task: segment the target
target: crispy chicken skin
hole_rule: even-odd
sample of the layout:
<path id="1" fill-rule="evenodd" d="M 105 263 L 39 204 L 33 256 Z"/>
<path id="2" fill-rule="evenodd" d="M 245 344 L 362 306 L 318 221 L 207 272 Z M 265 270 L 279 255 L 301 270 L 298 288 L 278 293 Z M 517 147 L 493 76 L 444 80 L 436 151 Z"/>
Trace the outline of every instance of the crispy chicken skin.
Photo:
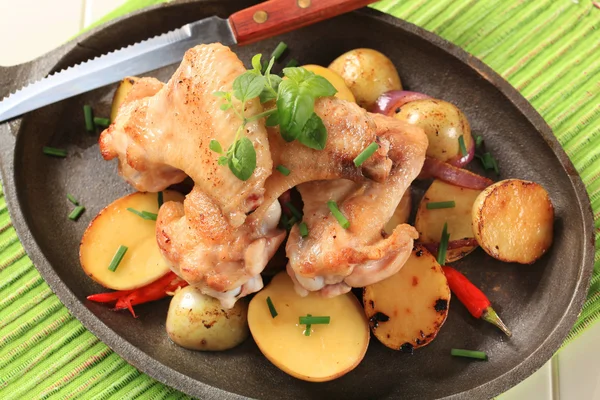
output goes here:
<path id="1" fill-rule="evenodd" d="M 389 220 L 407 188 L 418 174 L 423 164 L 428 141 L 421 129 L 394 119 L 373 114 L 379 136 L 390 143 L 389 156 L 394 163 L 388 180 L 383 183 L 369 181 L 354 183 L 346 180 L 311 182 L 300 185 L 298 189 L 304 201 L 304 220 L 310 233 L 306 238 L 301 238 L 297 225 L 292 229 L 286 248 L 289 261 L 287 270 L 294 281 L 296 290 L 300 295 L 305 295 L 310 291 L 320 291 L 325 296 L 331 297 L 347 292 L 353 287 L 361 287 L 384 279 L 397 272 L 408 258 L 418 234 L 412 226 L 405 224 L 399 225 L 388 237 L 383 230 L 384 224 Z M 335 200 L 352 225 L 345 230 L 332 215 L 327 206 L 327 200 Z"/>
<path id="2" fill-rule="evenodd" d="M 167 84 L 161 87 L 156 80 L 141 79 L 132 89 L 146 95 L 123 104 L 114 123 L 100 135 L 100 151 L 106 160 L 119 157 L 119 173 L 139 191 L 159 191 L 190 176 L 198 189 L 209 195 L 233 226 L 240 226 L 246 218 L 246 214 L 262 203 L 265 181 L 272 172 L 273 167 L 264 122 L 255 121 L 247 124 L 243 134 L 253 142 L 257 155 L 257 168 L 247 181 L 238 180 L 227 168 L 218 165 L 218 155 L 209 148 L 210 141 L 216 138 L 226 150 L 234 141 L 240 120 L 233 110 L 220 110 L 223 100 L 212 94 L 218 91 L 231 91 L 234 78 L 246 71 L 244 65 L 229 48 L 219 44 L 196 46 L 187 52 L 180 66 Z M 254 115 L 264 111 L 257 98 L 246 103 L 246 115 Z"/>

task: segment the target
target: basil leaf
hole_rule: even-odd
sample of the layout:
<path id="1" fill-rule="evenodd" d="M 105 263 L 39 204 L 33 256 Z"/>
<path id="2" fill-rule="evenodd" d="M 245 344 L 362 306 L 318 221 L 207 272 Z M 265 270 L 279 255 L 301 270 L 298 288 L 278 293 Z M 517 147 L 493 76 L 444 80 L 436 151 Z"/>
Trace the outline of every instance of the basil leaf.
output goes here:
<path id="1" fill-rule="evenodd" d="M 265 123 L 267 127 L 275 127 L 273 126 L 279 125 L 279 121 L 278 114 L 277 112 L 272 113 L 267 119 Z"/>
<path id="2" fill-rule="evenodd" d="M 264 74 L 268 79 L 268 77 L 270 74 L 270 73 L 275 61 L 275 58 L 273 57 L 272 56 L 268 64 Z"/>
<path id="3" fill-rule="evenodd" d="M 209 147 L 211 150 L 220 154 L 224 153 L 223 152 L 221 145 L 217 140 L 213 139 L 210 142 Z"/>
<path id="4" fill-rule="evenodd" d="M 301 83 L 301 85 L 306 86 L 309 92 L 315 97 L 327 97 L 335 95 L 337 91 L 333 85 L 325 78 L 321 76 L 315 75 Z"/>
<path id="5" fill-rule="evenodd" d="M 219 110 L 225 111 L 232 107 L 231 103 L 223 103 L 225 104 L 221 104 L 219 108 L 221 109 Z"/>
<path id="6" fill-rule="evenodd" d="M 308 92 L 306 88 L 291 79 L 287 79 L 282 81 L 279 86 L 279 91 L 277 101 L 277 105 L 280 129 L 282 136 L 286 141 L 291 141 L 298 137 L 302 131 L 302 129 L 314 111 L 314 97 Z"/>
<path id="7" fill-rule="evenodd" d="M 252 142 L 247 137 L 242 137 L 234 148 L 233 154 L 228 160 L 228 165 L 233 174 L 240 180 L 245 181 L 251 177 L 256 167 L 256 153 Z"/>
<path id="8" fill-rule="evenodd" d="M 220 156 L 218 160 L 218 165 L 222 166 L 227 165 L 228 161 L 228 157 L 224 156 Z"/>
<path id="9" fill-rule="evenodd" d="M 251 71 L 247 71 L 236 78 L 233 83 L 233 93 L 235 97 L 243 103 L 250 99 L 251 99 L 260 95 L 265 85 L 265 78 L 261 75 L 257 75 Z"/>
<path id="10" fill-rule="evenodd" d="M 324 150 L 327 140 L 327 130 L 323 123 L 322 119 L 314 112 L 303 128 L 301 134 L 297 138 L 298 141 L 308 147 L 318 150 Z"/>
<path id="11" fill-rule="evenodd" d="M 222 98 L 222 97 L 226 97 L 227 93 L 228 92 L 220 91 L 215 91 L 217 92 L 213 92 L 213 94 L 214 96 Z"/>
<path id="12" fill-rule="evenodd" d="M 267 87 L 265 87 L 260 95 L 260 100 L 262 104 L 268 101 L 273 100 L 277 98 L 276 94 L 279 86 L 282 80 L 283 79 L 276 75 L 267 75 L 266 77 L 267 81 L 267 85 L 271 86 L 273 90 L 271 90 Z"/>
<path id="13" fill-rule="evenodd" d="M 253 68 L 254 72 L 260 74 L 262 70 L 262 65 L 261 60 L 262 54 L 259 53 L 252 57 L 252 61 L 251 61 Z"/>
<path id="14" fill-rule="evenodd" d="M 304 68 L 300 67 L 292 67 L 290 68 L 284 68 L 283 73 L 287 78 L 299 84 L 300 83 L 308 79 L 312 76 L 316 76 L 313 72 L 309 71 Z"/>

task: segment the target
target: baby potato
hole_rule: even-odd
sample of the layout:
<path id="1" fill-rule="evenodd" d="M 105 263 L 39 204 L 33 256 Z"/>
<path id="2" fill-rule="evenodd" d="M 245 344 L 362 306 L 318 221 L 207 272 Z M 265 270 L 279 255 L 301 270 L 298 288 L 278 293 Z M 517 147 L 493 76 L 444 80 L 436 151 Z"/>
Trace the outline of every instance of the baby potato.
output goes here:
<path id="1" fill-rule="evenodd" d="M 303 380 L 315 382 L 322 382 L 335 379 L 351 371 L 358 365 L 365 355 L 369 341 L 369 327 L 360 303 L 352 293 L 343 294 L 333 298 L 326 298 L 314 292 L 302 297 L 295 292 L 292 280 L 284 271 L 274 277 L 270 284 L 251 300 L 248 313 L 249 326 L 253 337 L 261 352 L 276 366 L 290 375 Z M 313 325 L 310 329 L 310 335 L 306 336 L 306 325 L 299 325 L 299 317 L 308 315 L 316 316 L 330 316 L 330 323 Z M 278 315 L 272 318 L 266 298 L 270 298 Z"/>
<path id="2" fill-rule="evenodd" d="M 237 301 L 232 309 L 224 310 L 218 300 L 203 294 L 196 287 L 188 286 L 176 292 L 171 301 L 166 322 L 166 330 L 171 340 L 182 347 L 193 350 L 214 351 L 223 351 L 234 347 L 242 343 L 249 335 L 247 320 L 248 301 L 244 298 Z"/>
<path id="3" fill-rule="evenodd" d="M 467 152 L 474 144 L 469 123 L 465 115 L 454 105 L 446 101 L 435 99 L 426 99 L 413 101 L 403 105 L 399 111 L 393 117 L 423 128 L 429 140 L 429 145 L 427 151 L 427 156 L 433 157 L 441 161 L 446 162 L 452 159 L 456 159 L 461 153 L 461 149 L 459 143 L 459 139 L 462 135 Z"/>
<path id="4" fill-rule="evenodd" d="M 92 221 L 83 235 L 80 246 L 80 263 L 85 273 L 91 278 L 103 286 L 115 290 L 129 290 L 139 288 L 148 284 L 167 274 L 170 270 L 169 266 L 161 254 L 157 244 L 155 230 L 156 224 L 154 220 L 145 219 L 129 211 L 128 208 L 141 212 L 158 213 L 157 194 L 136 192 L 118 199 L 103 209 Z M 128 247 L 124 256 L 114 272 L 108 269 L 114 255 L 121 245 Z M 168 190 L 163 192 L 165 201 L 183 201 L 184 196 L 177 192 Z"/>
<path id="5" fill-rule="evenodd" d="M 554 209 L 548 194 L 542 186 L 533 182 L 516 179 L 508 179 L 496 183 L 488 187 L 476 198 L 472 210 L 472 228 L 479 245 L 492 257 L 507 262 L 515 262 L 525 264 L 531 264 L 541 257 L 551 246 L 553 239 Z"/>
<path id="6" fill-rule="evenodd" d="M 126 77 L 120 82 L 114 95 L 111 107 L 111 121 L 115 120 L 120 106 L 123 102 L 133 87 L 133 85 L 140 79 L 136 77 Z"/>
<path id="7" fill-rule="evenodd" d="M 348 101 L 352 102 L 356 102 L 354 96 L 350 90 L 346 85 L 343 78 L 339 74 L 332 70 L 318 65 L 314 65 L 304 65 L 303 68 L 325 78 L 334 86 L 337 91 L 335 97 Z"/>
<path id="8" fill-rule="evenodd" d="M 328 68 L 334 71 L 343 78 L 347 86 L 353 94 L 358 104 L 365 109 L 369 110 L 382 93 L 392 90 L 402 90 L 401 81 L 397 71 L 391 60 L 381 53 L 375 50 L 366 48 L 359 48 L 347 52 L 340 56 L 331 63 Z"/>

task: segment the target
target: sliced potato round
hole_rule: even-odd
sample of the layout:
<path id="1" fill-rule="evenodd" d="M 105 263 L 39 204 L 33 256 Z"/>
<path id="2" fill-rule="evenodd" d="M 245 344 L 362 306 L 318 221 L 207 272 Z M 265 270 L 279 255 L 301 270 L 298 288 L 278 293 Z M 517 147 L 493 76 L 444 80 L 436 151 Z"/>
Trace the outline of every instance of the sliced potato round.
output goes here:
<path id="1" fill-rule="evenodd" d="M 328 381 L 340 377 L 355 368 L 363 358 L 366 352 L 369 340 L 369 328 L 363 310 L 355 296 L 350 293 L 331 298 L 325 298 L 316 293 L 311 293 L 305 297 L 301 297 L 295 292 L 291 278 L 284 271 L 273 278 L 270 284 L 251 300 L 248 313 L 248 322 L 252 336 L 265 357 L 283 371 L 299 379 L 316 382 Z M 330 316 L 330 323 L 311 327 L 310 336 L 305 336 L 306 325 L 299 325 L 299 317 L 308 315 L 316 316 Z M 266 298 L 270 298 L 278 314 L 274 319 L 271 315 Z"/>
<path id="2" fill-rule="evenodd" d="M 387 234 L 391 234 L 396 226 L 408 222 L 410 215 L 412 206 L 411 189 L 409 186 L 389 221 L 384 225 L 384 230 Z"/>
<path id="3" fill-rule="evenodd" d="M 157 194 L 136 192 L 116 200 L 102 210 L 92 221 L 84 233 L 80 246 L 80 262 L 83 269 L 88 276 L 105 287 L 116 290 L 128 290 L 141 287 L 158 279 L 170 271 L 169 266 L 163 258 L 157 245 L 155 233 L 155 221 L 144 219 L 126 209 L 131 208 L 138 211 L 146 211 L 152 213 L 158 213 Z M 121 245 L 129 247 L 114 273 L 108 269 L 113 257 Z M 183 201 L 184 196 L 177 192 L 171 191 L 164 191 L 164 201 Z"/>
<path id="4" fill-rule="evenodd" d="M 440 243 L 444 223 L 448 224 L 447 231 L 450 235 L 450 241 L 475 238 L 471 221 L 471 213 L 475 200 L 482 191 L 455 186 L 440 180 L 434 180 L 424 195 L 419 205 L 415 222 L 415 227 L 419 233 L 419 243 Z M 452 262 L 460 259 L 474 250 L 478 246 L 465 246 L 457 248 L 448 248 L 446 255 L 446 262 Z M 451 208 L 427 209 L 427 203 L 445 202 L 446 201 L 454 201 L 456 206 Z"/>
<path id="5" fill-rule="evenodd" d="M 352 92 L 357 102 L 360 106 L 369 110 L 382 93 L 392 90 L 402 90 L 402 85 L 397 70 L 389 58 L 383 54 L 375 50 L 366 48 L 360 48 L 346 52 L 333 61 L 328 68 L 339 74 L 344 80 L 347 86 Z"/>
<path id="6" fill-rule="evenodd" d="M 424 248 L 417 245 L 408 260 L 399 272 L 384 280 L 364 287 L 363 298 L 364 309 L 374 335 L 386 346 L 395 350 L 410 352 L 414 349 L 427 345 L 436 337 L 447 317 L 450 298 L 450 290 L 444 273 L 434 257 Z"/>
<path id="7" fill-rule="evenodd" d="M 352 102 L 356 102 L 355 98 L 351 91 L 346 85 L 343 78 L 336 72 L 328 68 L 317 65 L 305 65 L 302 67 L 316 74 L 325 78 L 334 86 L 337 91 L 335 97 L 348 101 Z"/>
<path id="8" fill-rule="evenodd" d="M 114 95 L 111 107 L 111 121 L 115 120 L 120 106 L 123 102 L 133 87 L 134 83 L 140 78 L 134 77 L 126 77 L 120 82 Z"/>
<path id="9" fill-rule="evenodd" d="M 553 239 L 554 209 L 548 194 L 544 188 L 537 183 L 516 179 L 508 179 L 496 183 L 485 189 L 476 199 L 472 208 L 472 227 L 479 245 L 491 256 L 502 261 L 526 264 L 531 264 L 541 257 L 551 246 Z"/>
<path id="10" fill-rule="evenodd" d="M 166 329 L 169 337 L 177 344 L 187 349 L 209 351 L 223 351 L 234 347 L 242 343 L 249 335 L 247 320 L 247 314 L 248 304 L 247 299 L 239 299 L 231 309 L 224 310 L 218 300 L 203 294 L 196 287 L 188 286 L 176 292 L 171 301 L 166 322 Z"/>

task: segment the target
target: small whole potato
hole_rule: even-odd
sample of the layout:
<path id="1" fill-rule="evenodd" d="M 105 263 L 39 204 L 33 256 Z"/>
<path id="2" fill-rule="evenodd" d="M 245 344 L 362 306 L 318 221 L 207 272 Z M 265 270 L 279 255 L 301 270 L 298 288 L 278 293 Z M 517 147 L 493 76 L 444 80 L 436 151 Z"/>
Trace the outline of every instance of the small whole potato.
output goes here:
<path id="1" fill-rule="evenodd" d="M 457 106 L 445 101 L 436 99 L 424 99 L 410 102 L 402 106 L 394 115 L 394 117 L 420 127 L 424 130 L 429 140 L 429 144 L 426 155 L 432 157 L 444 162 L 460 157 L 461 153 L 459 139 L 462 135 L 467 150 L 474 145 L 470 126 L 466 117 Z"/>
<path id="2" fill-rule="evenodd" d="M 249 335 L 247 320 L 248 302 L 244 299 L 238 300 L 233 308 L 225 311 L 218 300 L 203 294 L 196 287 L 188 286 L 178 291 L 171 300 L 166 323 L 166 329 L 169 337 L 177 344 L 187 349 L 209 351 L 220 351 L 230 349 L 242 343 Z"/>
<path id="3" fill-rule="evenodd" d="M 360 48 L 352 50 L 341 55 L 330 64 L 328 68 L 334 71 L 343 78 L 347 86 L 353 94 L 358 104 L 369 111 L 379 96 L 385 92 L 392 90 L 402 90 L 401 81 L 397 71 L 390 59 L 383 54 L 375 50 L 366 48 Z"/>

